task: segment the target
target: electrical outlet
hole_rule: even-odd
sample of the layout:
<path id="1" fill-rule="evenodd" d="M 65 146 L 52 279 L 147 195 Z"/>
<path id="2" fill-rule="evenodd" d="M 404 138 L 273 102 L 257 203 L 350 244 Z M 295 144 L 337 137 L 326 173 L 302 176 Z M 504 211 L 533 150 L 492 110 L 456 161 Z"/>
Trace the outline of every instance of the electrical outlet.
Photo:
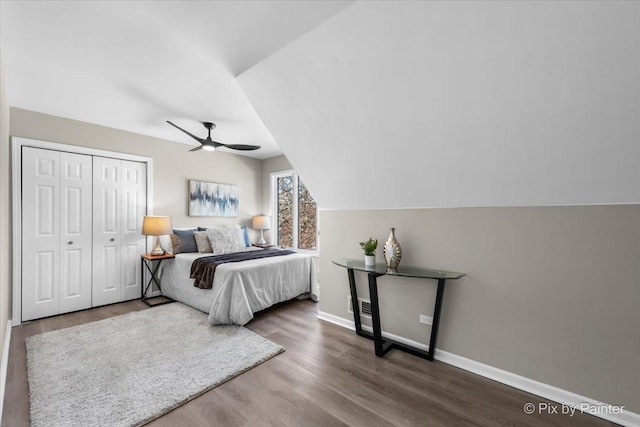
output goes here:
<path id="1" fill-rule="evenodd" d="M 419 322 L 422 324 L 428 325 L 432 325 L 433 319 L 434 318 L 424 315 L 419 315 Z"/>

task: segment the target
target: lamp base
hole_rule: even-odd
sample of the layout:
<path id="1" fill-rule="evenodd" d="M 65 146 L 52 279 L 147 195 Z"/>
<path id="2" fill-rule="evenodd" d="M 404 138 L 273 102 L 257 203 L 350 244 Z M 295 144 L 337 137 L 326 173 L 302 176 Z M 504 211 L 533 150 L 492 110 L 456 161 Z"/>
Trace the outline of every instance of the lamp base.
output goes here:
<path id="1" fill-rule="evenodd" d="M 162 248 L 160 243 L 160 239 L 159 236 L 156 236 L 155 239 L 155 246 L 151 252 L 150 251 L 150 255 L 155 256 L 159 256 L 164 254 L 165 252 Z"/>
<path id="2" fill-rule="evenodd" d="M 256 243 L 260 245 L 265 245 L 266 243 L 266 242 L 263 235 L 263 231 L 261 228 L 261 235 L 260 240 Z"/>

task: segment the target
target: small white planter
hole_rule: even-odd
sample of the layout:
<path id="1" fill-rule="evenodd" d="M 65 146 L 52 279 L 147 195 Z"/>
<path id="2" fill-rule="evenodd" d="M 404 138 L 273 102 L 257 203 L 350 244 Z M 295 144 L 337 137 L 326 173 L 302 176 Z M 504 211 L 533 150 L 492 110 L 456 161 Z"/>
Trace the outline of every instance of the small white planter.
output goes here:
<path id="1" fill-rule="evenodd" d="M 376 261 L 375 260 L 375 255 L 365 255 L 365 266 L 375 266 Z"/>

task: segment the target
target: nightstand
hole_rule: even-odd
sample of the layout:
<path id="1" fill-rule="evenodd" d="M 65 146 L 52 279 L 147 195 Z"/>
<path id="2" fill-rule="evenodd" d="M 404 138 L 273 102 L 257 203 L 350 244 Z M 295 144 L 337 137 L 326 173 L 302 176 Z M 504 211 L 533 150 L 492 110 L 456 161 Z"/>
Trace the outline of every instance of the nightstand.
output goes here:
<path id="1" fill-rule="evenodd" d="M 266 244 L 253 243 L 252 246 L 261 248 L 265 249 L 267 248 L 271 248 L 275 246 L 276 245 L 266 243 Z"/>
<path id="2" fill-rule="evenodd" d="M 174 254 L 167 252 L 161 255 L 141 254 L 141 264 L 146 267 L 147 271 L 152 275 L 143 291 L 144 281 L 144 269 L 141 265 L 141 299 L 147 306 L 151 307 L 173 302 L 175 301 L 165 296 L 152 297 L 148 298 L 145 297 L 149 288 L 154 281 L 160 291 L 162 291 L 160 284 L 156 276 L 158 270 L 163 260 L 176 258 Z M 149 266 L 153 261 L 157 261 L 157 263 L 153 269 Z"/>

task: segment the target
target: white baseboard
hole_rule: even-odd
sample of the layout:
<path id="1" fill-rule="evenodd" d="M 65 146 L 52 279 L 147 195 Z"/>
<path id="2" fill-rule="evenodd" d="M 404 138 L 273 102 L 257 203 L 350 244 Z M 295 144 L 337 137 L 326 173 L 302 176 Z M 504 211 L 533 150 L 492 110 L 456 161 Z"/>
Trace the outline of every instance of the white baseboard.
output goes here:
<path id="1" fill-rule="evenodd" d="M 317 318 L 355 331 L 355 326 L 354 322 L 325 312 L 318 312 Z M 412 346 L 424 351 L 428 351 L 428 345 L 417 342 L 397 335 L 382 331 L 382 336 L 395 341 Z M 367 325 L 362 325 L 363 330 L 370 332 L 372 332 L 372 327 Z"/>
<path id="2" fill-rule="evenodd" d="M 10 343 L 12 327 L 12 321 L 10 318 L 7 322 L 5 335 L 5 339 L 2 351 L 2 356 L 0 368 L 0 425 L 2 425 L 3 404 L 4 400 L 6 381 L 7 372 L 8 368 L 8 362 Z"/>
<path id="3" fill-rule="evenodd" d="M 440 361 L 515 388 L 570 407 L 580 411 L 581 405 L 588 405 L 593 408 L 603 408 L 611 405 L 565 390 L 497 368 L 445 351 L 436 349 L 435 358 Z M 586 410 L 585 413 L 625 426 L 640 426 L 640 414 L 623 409 L 618 413 L 609 413 L 613 411 L 602 411 L 605 413 L 595 413 Z M 319 311 L 317 318 L 351 330 L 355 330 L 354 322 L 332 314 Z M 383 336 L 408 345 L 427 351 L 429 346 L 403 337 L 381 331 Z M 371 332 L 371 327 L 363 325 L 363 329 Z"/>

